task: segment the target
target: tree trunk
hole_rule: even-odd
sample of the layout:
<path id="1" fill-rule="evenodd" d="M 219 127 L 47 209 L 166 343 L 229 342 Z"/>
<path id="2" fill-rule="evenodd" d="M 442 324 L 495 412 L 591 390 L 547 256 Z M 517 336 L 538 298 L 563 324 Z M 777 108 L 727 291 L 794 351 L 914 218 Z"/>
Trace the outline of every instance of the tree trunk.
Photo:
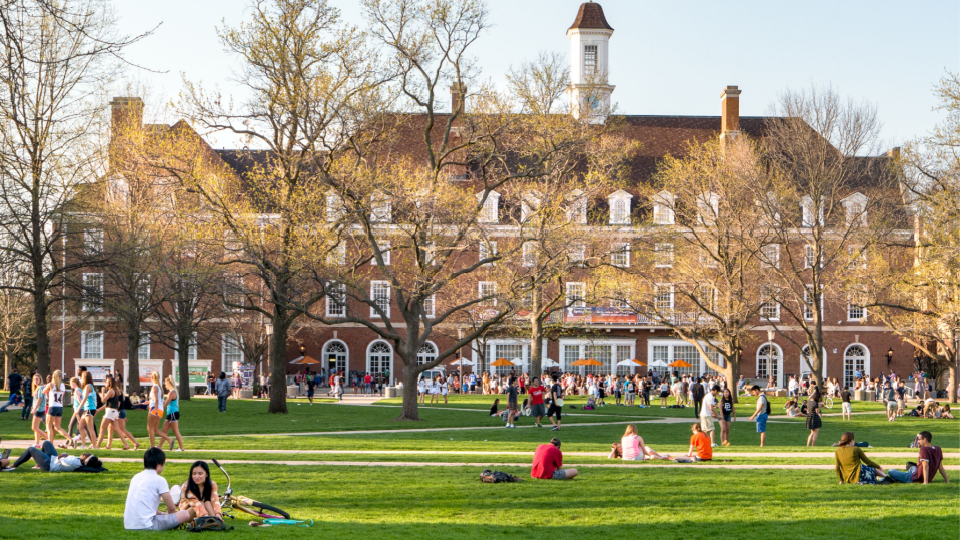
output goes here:
<path id="1" fill-rule="evenodd" d="M 127 348 L 128 370 L 125 375 L 128 386 L 127 393 L 140 392 L 139 363 L 139 353 L 140 337 L 138 328 L 132 331 L 128 326 L 127 333 Z"/>
<path id="2" fill-rule="evenodd" d="M 9 387 L 9 376 L 11 372 L 12 364 L 12 357 L 9 353 L 9 350 L 5 345 L 3 350 L 4 360 L 4 368 L 3 383 L 5 391 L 12 393 L 16 390 Z"/>
<path id="3" fill-rule="evenodd" d="M 406 357 L 408 354 L 401 354 L 401 360 L 403 364 L 403 387 L 402 410 L 400 415 L 394 420 L 403 421 L 419 421 L 417 397 L 417 381 L 419 374 L 416 368 L 417 364 L 416 354 L 414 352 L 412 360 Z"/>
<path id="4" fill-rule="evenodd" d="M 726 367 L 719 371 L 725 378 L 728 386 L 731 391 L 732 400 L 735 404 L 739 402 L 736 387 L 736 385 L 740 375 L 740 366 L 738 361 L 736 362 L 724 356 Z"/>
<path id="5" fill-rule="evenodd" d="M 177 359 L 179 380 L 178 387 L 178 398 L 181 400 L 190 400 L 189 372 L 188 368 L 189 364 L 189 351 L 191 343 L 193 337 L 192 332 L 177 333 Z"/>
<path id="6" fill-rule="evenodd" d="M 530 349 L 531 353 L 530 368 L 530 375 L 531 379 L 534 377 L 541 378 L 543 371 L 542 361 L 543 355 L 542 347 L 543 335 L 543 320 L 535 312 L 531 314 L 531 342 Z"/>
<path id="7" fill-rule="evenodd" d="M 290 322 L 286 318 L 283 309 L 275 309 L 275 313 L 271 321 L 273 325 L 273 335 L 270 344 L 270 366 L 271 370 L 270 383 L 271 390 L 268 413 L 288 413 L 286 401 L 287 373 L 286 344 L 289 326 Z"/>
<path id="8" fill-rule="evenodd" d="M 38 373 L 45 379 L 51 372 L 50 343 L 48 332 L 47 306 L 44 292 L 37 283 L 37 277 L 34 278 L 36 294 L 34 296 L 34 312 L 36 328 L 37 366 Z"/>
<path id="9" fill-rule="evenodd" d="M 957 378 L 958 370 L 958 359 L 960 359 L 960 355 L 955 352 L 952 358 L 948 355 L 949 362 L 947 363 L 948 373 L 948 401 L 955 404 L 958 402 L 958 382 Z"/>

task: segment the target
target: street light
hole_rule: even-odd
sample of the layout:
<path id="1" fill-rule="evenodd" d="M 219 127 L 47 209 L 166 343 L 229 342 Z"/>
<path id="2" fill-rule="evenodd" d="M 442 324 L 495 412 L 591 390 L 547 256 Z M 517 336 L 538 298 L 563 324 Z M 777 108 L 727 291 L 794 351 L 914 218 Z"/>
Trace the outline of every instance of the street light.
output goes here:
<path id="1" fill-rule="evenodd" d="M 892 347 L 888 349 L 886 356 L 888 367 L 890 363 L 891 363 L 893 355 L 893 351 Z"/>

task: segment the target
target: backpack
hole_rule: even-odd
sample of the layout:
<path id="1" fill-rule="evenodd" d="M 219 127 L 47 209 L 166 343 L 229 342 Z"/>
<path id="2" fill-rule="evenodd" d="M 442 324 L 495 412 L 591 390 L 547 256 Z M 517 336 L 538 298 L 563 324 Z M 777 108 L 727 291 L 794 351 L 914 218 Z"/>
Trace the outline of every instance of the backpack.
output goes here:
<path id="1" fill-rule="evenodd" d="M 770 415 L 772 410 L 770 400 L 765 396 L 761 396 L 765 401 L 765 414 Z"/>
<path id="2" fill-rule="evenodd" d="M 520 482 L 521 480 L 519 477 L 498 471 L 491 471 L 488 469 L 484 469 L 480 476 L 482 483 L 503 483 Z"/>
<path id="3" fill-rule="evenodd" d="M 234 527 L 227 527 L 225 523 L 222 519 L 215 516 L 202 516 L 194 519 L 191 523 L 187 524 L 187 530 L 191 532 L 220 531 L 232 530 Z"/>

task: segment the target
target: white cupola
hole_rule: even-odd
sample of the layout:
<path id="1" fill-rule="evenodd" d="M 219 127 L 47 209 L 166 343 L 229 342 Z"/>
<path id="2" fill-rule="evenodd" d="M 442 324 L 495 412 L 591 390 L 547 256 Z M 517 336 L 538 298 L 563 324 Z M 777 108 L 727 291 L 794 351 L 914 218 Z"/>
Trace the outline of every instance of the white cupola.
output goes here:
<path id="1" fill-rule="evenodd" d="M 572 114 L 578 118 L 584 117 L 589 123 L 603 123 L 610 112 L 610 97 L 615 87 L 609 84 L 609 40 L 614 30 L 606 20 L 601 5 L 588 1 L 580 6 L 576 19 L 566 33 L 571 45 L 571 80 L 567 88 Z"/>

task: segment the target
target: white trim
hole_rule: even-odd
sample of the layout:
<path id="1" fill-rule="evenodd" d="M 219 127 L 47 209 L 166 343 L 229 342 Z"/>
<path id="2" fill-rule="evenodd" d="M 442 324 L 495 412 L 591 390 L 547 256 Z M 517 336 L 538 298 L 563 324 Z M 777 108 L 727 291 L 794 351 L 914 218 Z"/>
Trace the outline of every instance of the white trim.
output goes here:
<path id="1" fill-rule="evenodd" d="M 841 366 L 842 368 L 840 380 L 842 386 L 847 386 L 846 375 L 846 368 L 847 354 L 850 349 L 855 346 L 861 347 L 864 352 L 864 367 L 863 374 L 869 377 L 871 376 L 871 352 L 868 346 L 860 342 L 856 342 L 848 345 L 845 349 L 841 358 L 842 362 Z M 854 371 L 856 370 L 856 366 L 854 363 Z"/>
<path id="2" fill-rule="evenodd" d="M 669 339 L 654 338 L 647 340 L 647 370 L 657 369 L 658 373 L 663 374 L 674 370 L 674 368 L 667 367 L 649 366 L 654 360 L 654 347 L 659 346 L 667 347 L 667 363 L 671 363 L 676 360 L 675 347 L 680 346 L 695 347 L 687 341 L 680 339 Z M 697 367 L 696 376 L 701 376 L 709 370 L 713 371 L 706 363 L 697 350 L 697 360 L 699 363 Z M 718 354 L 717 362 L 722 368 L 725 364 L 725 359 Z M 711 349 L 706 342 L 700 341 L 701 346 L 709 353 Z"/>
<path id="3" fill-rule="evenodd" d="M 778 344 L 770 342 L 764 342 L 759 345 L 755 354 L 755 370 L 756 377 L 760 377 L 759 372 L 761 351 L 768 345 L 775 349 L 778 354 L 776 384 L 778 388 L 783 388 L 784 366 L 784 356 L 782 348 Z M 764 382 L 770 375 L 769 371 L 764 378 Z"/>
<path id="4" fill-rule="evenodd" d="M 392 290 L 390 282 L 383 280 L 372 280 L 370 283 L 370 301 L 376 304 L 375 286 L 386 286 L 386 296 L 387 300 L 385 309 L 382 309 L 389 320 L 390 316 L 390 313 Z M 381 318 L 374 307 L 370 305 L 370 318 Z"/>
<path id="5" fill-rule="evenodd" d="M 78 359 L 74 359 L 74 371 L 78 367 L 83 366 L 88 368 L 93 367 L 107 367 L 114 376 L 116 376 L 115 359 L 104 358 L 92 359 L 84 359 L 80 358 Z M 103 381 L 94 381 L 94 386 L 103 385 Z M 65 386 L 69 388 L 69 377 L 65 377 Z"/>
<path id="6" fill-rule="evenodd" d="M 328 353 L 327 349 L 331 343 L 339 343 L 344 347 L 345 351 L 343 354 L 345 355 L 344 362 L 344 374 L 345 378 L 349 374 L 350 360 L 350 354 L 349 347 L 346 342 L 340 339 L 333 338 L 326 341 L 321 348 L 321 363 L 320 367 L 323 369 L 329 369 Z"/>
<path id="7" fill-rule="evenodd" d="M 196 360 L 188 360 L 188 370 L 192 367 L 200 366 L 205 367 L 205 373 L 212 373 L 212 360 L 207 360 L 200 359 Z M 174 382 L 179 386 L 178 360 L 171 360 L 171 376 L 174 377 Z"/>
<path id="8" fill-rule="evenodd" d="M 381 339 L 376 339 L 367 344 L 365 359 L 365 373 L 371 373 L 371 366 L 370 362 L 371 358 L 371 351 L 374 345 L 381 343 L 385 344 L 390 349 L 390 357 L 388 370 L 392 376 L 393 372 L 394 350 L 392 344 L 385 340 Z"/>
<path id="9" fill-rule="evenodd" d="M 560 365 L 559 368 L 561 372 L 579 372 L 581 366 L 567 366 L 566 361 L 565 348 L 568 346 L 575 346 L 579 348 L 578 355 L 578 359 L 585 358 L 585 347 L 591 345 L 611 347 L 611 365 L 605 366 L 607 373 L 615 374 L 618 361 L 636 358 L 636 348 L 637 340 L 626 338 L 598 338 L 594 339 L 588 338 L 562 338 L 558 340 L 558 357 L 557 361 Z M 629 358 L 617 358 L 617 346 L 630 346 Z"/>
<path id="10" fill-rule="evenodd" d="M 243 340 L 242 335 L 239 336 L 225 333 L 221 336 L 221 362 L 222 370 L 225 371 L 233 372 L 233 362 L 237 362 L 237 360 L 232 360 L 228 361 L 226 357 L 227 352 L 226 347 L 228 341 L 232 341 L 235 345 L 239 352 L 240 357 L 239 364 L 245 364 L 245 357 L 243 349 Z M 189 361 L 196 360 L 189 357 L 188 364 L 189 367 Z"/>
<path id="11" fill-rule="evenodd" d="M 138 359 L 138 364 L 142 370 L 142 368 L 151 368 L 159 373 L 160 373 L 161 385 L 163 384 L 164 375 L 163 368 L 164 360 L 160 359 Z M 128 388 L 130 379 L 129 360 L 123 358 L 124 387 Z M 142 382 L 139 384 L 143 385 L 150 384 L 149 382 Z M 75 361 L 75 367 L 83 364 L 78 364 Z M 225 371 L 222 368 L 221 371 Z"/>

